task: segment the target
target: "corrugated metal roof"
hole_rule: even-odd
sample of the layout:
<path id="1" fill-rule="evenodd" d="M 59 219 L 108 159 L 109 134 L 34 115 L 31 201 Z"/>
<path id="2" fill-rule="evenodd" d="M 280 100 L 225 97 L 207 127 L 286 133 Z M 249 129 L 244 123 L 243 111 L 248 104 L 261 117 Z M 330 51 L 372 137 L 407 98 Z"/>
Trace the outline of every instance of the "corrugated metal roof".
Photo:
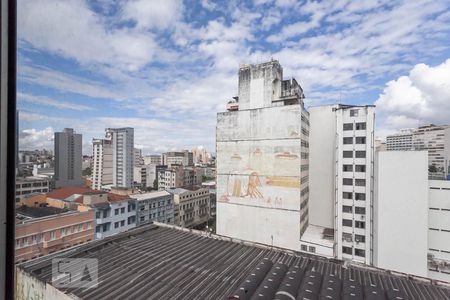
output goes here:
<path id="1" fill-rule="evenodd" d="M 235 295 L 242 299 L 282 299 L 450 299 L 450 289 L 402 276 L 395 276 L 386 272 L 352 266 L 345 268 L 339 261 L 335 262 L 321 257 L 284 251 L 247 243 L 235 242 L 217 236 L 209 237 L 205 233 L 183 230 L 168 226 L 147 225 L 101 240 L 88 243 L 69 250 L 32 260 L 19 266 L 23 270 L 41 281 L 51 283 L 51 262 L 54 257 L 94 258 L 98 259 L 99 271 L 99 283 L 98 288 L 61 290 L 82 299 L 228 299 Z M 238 294 L 242 286 L 251 286 L 251 292 Z M 258 270 L 262 262 L 266 262 L 267 266 L 264 270 Z M 250 285 L 246 282 L 259 273 Z"/>

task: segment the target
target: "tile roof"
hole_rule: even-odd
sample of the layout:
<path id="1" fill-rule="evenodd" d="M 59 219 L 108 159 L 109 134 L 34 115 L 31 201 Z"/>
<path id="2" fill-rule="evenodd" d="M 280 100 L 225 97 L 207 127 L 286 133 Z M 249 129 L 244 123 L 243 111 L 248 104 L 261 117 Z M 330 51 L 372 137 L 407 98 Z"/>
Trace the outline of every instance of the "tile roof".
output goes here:
<path id="1" fill-rule="evenodd" d="M 129 200 L 131 199 L 130 196 L 126 195 L 121 195 L 112 193 L 108 193 L 108 201 L 111 202 L 120 202 L 125 200 Z"/>
<path id="2" fill-rule="evenodd" d="M 349 265 L 344 267 L 342 261 L 330 260 L 321 257 L 242 242 L 232 241 L 228 238 L 217 236 L 207 236 L 202 232 L 158 224 L 144 226 L 110 237 L 36 259 L 19 265 L 18 267 L 38 280 L 51 284 L 51 259 L 56 257 L 87 258 L 98 258 L 99 274 L 99 286 L 92 289 L 58 289 L 63 292 L 84 299 L 251 299 L 294 299 L 434 299 L 450 300 L 450 288 L 437 285 L 426 279 L 419 280 L 405 276 L 393 275 L 386 271 Z"/>
<path id="3" fill-rule="evenodd" d="M 82 187 L 73 186 L 69 187 L 63 187 L 56 189 L 53 190 L 47 193 L 47 197 L 55 199 L 58 199 L 63 200 L 75 194 L 97 193 L 103 193 L 105 192 L 97 191 L 86 187 Z"/>

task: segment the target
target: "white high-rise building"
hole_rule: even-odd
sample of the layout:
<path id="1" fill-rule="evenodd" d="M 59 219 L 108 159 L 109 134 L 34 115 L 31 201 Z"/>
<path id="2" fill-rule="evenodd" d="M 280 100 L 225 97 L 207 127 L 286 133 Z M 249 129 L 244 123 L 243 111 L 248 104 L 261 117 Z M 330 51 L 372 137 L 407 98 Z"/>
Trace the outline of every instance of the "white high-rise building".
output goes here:
<path id="1" fill-rule="evenodd" d="M 134 128 L 106 128 L 106 139 L 93 139 L 93 155 L 94 159 L 93 166 L 92 184 L 94 189 L 101 190 L 102 187 L 109 186 L 131 188 L 133 184 L 134 145 Z"/>
<path id="2" fill-rule="evenodd" d="M 112 185 L 115 187 L 121 187 L 128 188 L 132 187 L 133 183 L 134 148 L 134 129 L 129 127 L 125 128 L 106 128 L 106 136 L 111 139 L 112 143 L 113 156 L 112 173 Z"/>
<path id="3" fill-rule="evenodd" d="M 92 188 L 98 190 L 102 190 L 102 186 L 112 186 L 112 158 L 113 154 L 112 147 L 112 141 L 109 139 L 93 139 L 93 156 L 92 179 Z"/>
<path id="4" fill-rule="evenodd" d="M 371 264 L 371 236 L 372 232 L 371 223 L 371 217 L 373 202 L 374 129 L 375 110 L 374 106 L 357 106 L 337 104 L 310 108 L 311 133 L 310 138 L 310 224 L 321 229 L 316 231 L 322 234 L 316 238 L 320 243 L 309 252 L 326 253 L 340 259 L 354 260 L 367 264 Z M 335 241 L 330 243 L 330 235 Z M 331 255 L 329 248 L 334 247 Z M 314 239 L 310 238 L 305 241 L 309 242 Z"/>
<path id="5" fill-rule="evenodd" d="M 144 161 L 142 155 L 142 150 L 137 148 L 134 148 L 133 151 L 134 157 L 133 159 L 134 167 L 141 167 L 144 163 Z"/>
<path id="6" fill-rule="evenodd" d="M 273 60 L 266 63 L 255 65 L 242 65 L 239 70 L 239 91 L 235 101 L 227 106 L 229 111 L 218 114 L 216 135 L 217 167 L 217 233 L 226 236 L 296 250 L 300 250 L 300 237 L 308 226 L 309 172 L 308 164 L 309 130 L 309 113 L 305 110 L 303 102 L 304 97 L 302 89 L 295 79 L 283 80 L 283 71 L 278 61 Z"/>
<path id="7" fill-rule="evenodd" d="M 55 187 L 57 188 L 65 186 L 80 186 L 84 183 L 81 177 L 82 155 L 82 134 L 76 134 L 72 128 L 66 128 L 61 132 L 55 132 L 54 136 L 55 166 L 54 170 L 55 174 Z"/>

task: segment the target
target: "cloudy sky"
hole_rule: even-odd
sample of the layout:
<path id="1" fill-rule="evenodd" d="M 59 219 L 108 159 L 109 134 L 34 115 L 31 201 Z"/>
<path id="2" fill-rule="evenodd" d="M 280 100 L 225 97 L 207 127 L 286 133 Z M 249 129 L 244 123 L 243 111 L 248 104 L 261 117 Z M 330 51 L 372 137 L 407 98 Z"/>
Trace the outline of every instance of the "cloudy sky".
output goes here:
<path id="1" fill-rule="evenodd" d="M 53 148 L 53 132 L 70 126 L 83 135 L 83 152 L 90 154 L 92 137 L 104 137 L 104 127 L 135 127 L 135 144 L 147 154 L 202 145 L 214 153 L 216 112 L 224 111 L 226 102 L 237 93 L 237 73 L 239 64 L 264 62 L 271 58 L 278 59 L 283 67 L 285 78 L 295 77 L 305 90 L 307 107 L 326 103 L 377 104 L 377 135 L 384 136 L 400 128 L 416 126 L 427 123 L 450 124 L 450 4 L 449 0 L 361 1 L 342 0 L 317 2 L 284 0 L 221 1 L 140 0 L 136 1 L 82 0 L 18 0 L 18 105 L 20 112 L 20 145 L 21 149 Z"/>

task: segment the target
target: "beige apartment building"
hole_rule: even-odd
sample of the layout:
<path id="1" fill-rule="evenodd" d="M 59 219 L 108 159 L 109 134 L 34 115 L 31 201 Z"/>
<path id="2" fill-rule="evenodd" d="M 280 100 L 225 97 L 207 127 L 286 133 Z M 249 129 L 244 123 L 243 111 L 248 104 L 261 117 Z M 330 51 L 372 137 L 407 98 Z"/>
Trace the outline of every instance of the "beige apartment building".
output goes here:
<path id="1" fill-rule="evenodd" d="M 174 208 L 174 215 L 175 225 L 187 228 L 192 228 L 207 223 L 210 217 L 210 196 L 208 188 L 193 188 L 189 189 L 179 188 L 171 188 L 166 191 L 173 194 Z"/>

